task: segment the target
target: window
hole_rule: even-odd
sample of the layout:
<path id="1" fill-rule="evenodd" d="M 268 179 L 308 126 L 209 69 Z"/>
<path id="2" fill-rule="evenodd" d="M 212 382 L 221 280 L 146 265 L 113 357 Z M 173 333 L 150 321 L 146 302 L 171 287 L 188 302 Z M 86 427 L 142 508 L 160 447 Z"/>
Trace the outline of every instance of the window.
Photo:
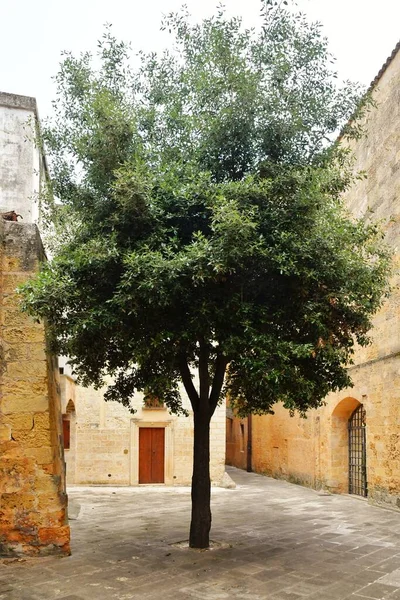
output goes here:
<path id="1" fill-rule="evenodd" d="M 233 418 L 228 418 L 228 427 L 227 436 L 229 442 L 233 441 Z"/>
<path id="2" fill-rule="evenodd" d="M 240 423 L 240 451 L 243 452 L 244 452 L 245 448 L 245 430 L 244 423 Z"/>
<path id="3" fill-rule="evenodd" d="M 64 449 L 69 451 L 70 447 L 70 420 L 68 419 L 63 418 L 63 429 Z"/>

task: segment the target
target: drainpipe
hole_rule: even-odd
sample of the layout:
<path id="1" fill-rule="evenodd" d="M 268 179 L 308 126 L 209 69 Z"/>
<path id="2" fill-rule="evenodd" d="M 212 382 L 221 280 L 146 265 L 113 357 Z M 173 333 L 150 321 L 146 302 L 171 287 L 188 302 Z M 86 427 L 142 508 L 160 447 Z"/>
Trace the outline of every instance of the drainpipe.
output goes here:
<path id="1" fill-rule="evenodd" d="M 252 472 L 252 415 L 247 416 L 247 472 Z"/>

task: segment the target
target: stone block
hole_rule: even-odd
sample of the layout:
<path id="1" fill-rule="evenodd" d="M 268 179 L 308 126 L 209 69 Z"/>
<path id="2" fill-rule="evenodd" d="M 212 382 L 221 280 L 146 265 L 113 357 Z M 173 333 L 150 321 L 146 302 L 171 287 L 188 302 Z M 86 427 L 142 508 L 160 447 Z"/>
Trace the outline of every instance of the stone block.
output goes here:
<path id="1" fill-rule="evenodd" d="M 70 530 L 69 526 L 63 526 L 59 527 L 54 527 L 40 528 L 38 532 L 39 536 L 39 541 L 43 544 L 54 544 L 59 546 L 63 546 L 69 543 L 70 535 Z"/>
<path id="2" fill-rule="evenodd" d="M 17 391 L 15 394 L 8 394 L 3 397 L 0 404 L 2 411 L 5 415 L 16 413 L 26 413 L 27 409 L 37 412 L 44 412 L 48 407 L 49 401 L 47 396 L 20 395 Z"/>
<path id="3" fill-rule="evenodd" d="M 27 353 L 26 358 L 29 360 L 35 361 L 39 361 L 46 360 L 47 356 L 46 349 L 43 343 L 36 344 L 32 343 L 27 347 Z"/>
<path id="4" fill-rule="evenodd" d="M 25 274 L 19 274 L 3 272 L 2 287 L 2 294 L 16 293 L 17 288 L 25 282 L 27 278 Z"/>
<path id="5" fill-rule="evenodd" d="M 35 474 L 33 465 L 24 459 L 17 461 L 9 458 L 3 460 L 0 469 L 0 494 L 5 493 L 22 493 L 29 492 L 31 489 Z"/>
<path id="6" fill-rule="evenodd" d="M 36 360 L 24 360 L 26 361 L 7 362 L 7 377 L 14 380 L 19 379 L 28 380 L 32 382 L 36 381 L 46 375 L 47 369 L 47 364 L 45 360 L 40 361 Z"/>
<path id="7" fill-rule="evenodd" d="M 23 447 L 23 452 L 25 457 L 28 457 L 34 460 L 37 465 L 46 465 L 54 461 L 54 449 L 51 447 L 38 447 L 40 448 L 32 447 Z"/>
<path id="8" fill-rule="evenodd" d="M 35 538 L 36 538 L 35 534 L 23 533 L 25 532 L 15 529 L 3 528 L 3 533 L 0 529 L 0 544 L 5 541 L 9 544 L 21 543 L 25 543 L 31 544 L 29 543 L 35 542 Z"/>
<path id="9" fill-rule="evenodd" d="M 23 429 L 21 430 L 12 430 L 12 436 L 13 440 L 20 443 L 25 448 L 42 448 L 51 446 L 52 442 L 49 430 L 39 429 L 35 428 L 28 430 Z"/>
<path id="10" fill-rule="evenodd" d="M 52 496 L 56 493 L 59 488 L 60 484 L 60 475 L 49 475 L 43 472 L 37 474 L 34 483 L 33 488 L 35 492 L 39 496 L 46 496 L 44 495 Z"/>
<path id="11" fill-rule="evenodd" d="M 23 223 L 5 222 L 3 227 L 4 235 L 4 256 L 6 260 L 8 257 L 19 260 L 18 268 L 22 271 L 29 272 L 38 271 L 39 261 L 45 258 L 43 247 L 40 238 L 39 232 L 36 225 Z"/>
<path id="12" fill-rule="evenodd" d="M 11 439 L 11 426 L 8 424 L 0 424 L 0 442 L 5 441 L 10 441 Z"/>
<path id="13" fill-rule="evenodd" d="M 49 430 L 51 427 L 50 416 L 49 412 L 45 412 L 41 413 L 35 413 L 33 417 L 34 422 L 34 426 L 36 430 Z"/>
<path id="14" fill-rule="evenodd" d="M 39 325 L 35 326 L 29 320 L 29 325 L 25 326 L 4 328 L 2 336 L 4 341 L 9 344 L 23 344 L 32 343 L 34 344 L 41 343 L 45 344 L 45 336 L 43 327 Z"/>
<path id="15" fill-rule="evenodd" d="M 6 422 L 10 425 L 12 429 L 20 429 L 29 430 L 33 428 L 33 421 L 34 415 L 28 411 L 27 413 L 7 414 L 7 417 L 5 418 Z"/>
<path id="16" fill-rule="evenodd" d="M 37 498 L 35 494 L 31 493 L 24 493 L 14 492 L 12 493 L 3 493 L 1 496 L 1 506 L 2 510 L 12 509 L 13 510 L 17 510 L 18 512 L 25 511 L 29 511 L 34 508 L 37 504 Z"/>
<path id="17" fill-rule="evenodd" d="M 4 358 L 5 362 L 11 361 L 26 360 L 28 356 L 29 345 L 24 344 L 16 345 L 5 345 L 3 346 Z"/>

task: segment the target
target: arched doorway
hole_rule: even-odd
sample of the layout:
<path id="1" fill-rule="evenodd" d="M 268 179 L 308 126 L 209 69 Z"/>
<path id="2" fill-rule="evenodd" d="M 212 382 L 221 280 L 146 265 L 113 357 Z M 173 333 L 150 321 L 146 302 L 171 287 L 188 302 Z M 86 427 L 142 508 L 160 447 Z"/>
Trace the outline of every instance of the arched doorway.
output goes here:
<path id="1" fill-rule="evenodd" d="M 348 424 L 349 456 L 349 494 L 353 494 L 359 496 L 366 497 L 368 493 L 367 481 L 366 458 L 366 412 L 364 406 L 361 404 L 354 410 L 349 419 Z"/>
<path id="2" fill-rule="evenodd" d="M 330 459 L 329 488 L 336 493 L 349 493 L 349 420 L 353 414 L 362 404 L 354 397 L 345 397 L 336 405 L 332 413 L 330 423 Z"/>

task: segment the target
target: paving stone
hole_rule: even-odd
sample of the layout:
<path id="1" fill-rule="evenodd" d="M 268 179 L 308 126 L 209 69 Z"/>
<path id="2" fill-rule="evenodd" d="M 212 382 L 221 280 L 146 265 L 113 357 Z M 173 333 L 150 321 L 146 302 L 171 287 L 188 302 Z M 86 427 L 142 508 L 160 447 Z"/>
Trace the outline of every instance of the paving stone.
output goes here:
<path id="1" fill-rule="evenodd" d="M 377 582 L 378 583 L 373 583 L 357 591 L 357 594 L 362 597 L 368 598 L 379 599 L 383 599 L 388 597 L 393 591 L 393 587 Z"/>
<path id="2" fill-rule="evenodd" d="M 380 582 L 400 588 L 400 569 L 396 569 L 386 575 L 385 575 L 380 578 Z"/>
<path id="3" fill-rule="evenodd" d="M 369 584 L 378 580 L 381 581 L 382 573 L 378 571 L 370 570 L 367 569 L 360 572 L 353 573 L 345 578 L 346 580 L 363 585 Z"/>

